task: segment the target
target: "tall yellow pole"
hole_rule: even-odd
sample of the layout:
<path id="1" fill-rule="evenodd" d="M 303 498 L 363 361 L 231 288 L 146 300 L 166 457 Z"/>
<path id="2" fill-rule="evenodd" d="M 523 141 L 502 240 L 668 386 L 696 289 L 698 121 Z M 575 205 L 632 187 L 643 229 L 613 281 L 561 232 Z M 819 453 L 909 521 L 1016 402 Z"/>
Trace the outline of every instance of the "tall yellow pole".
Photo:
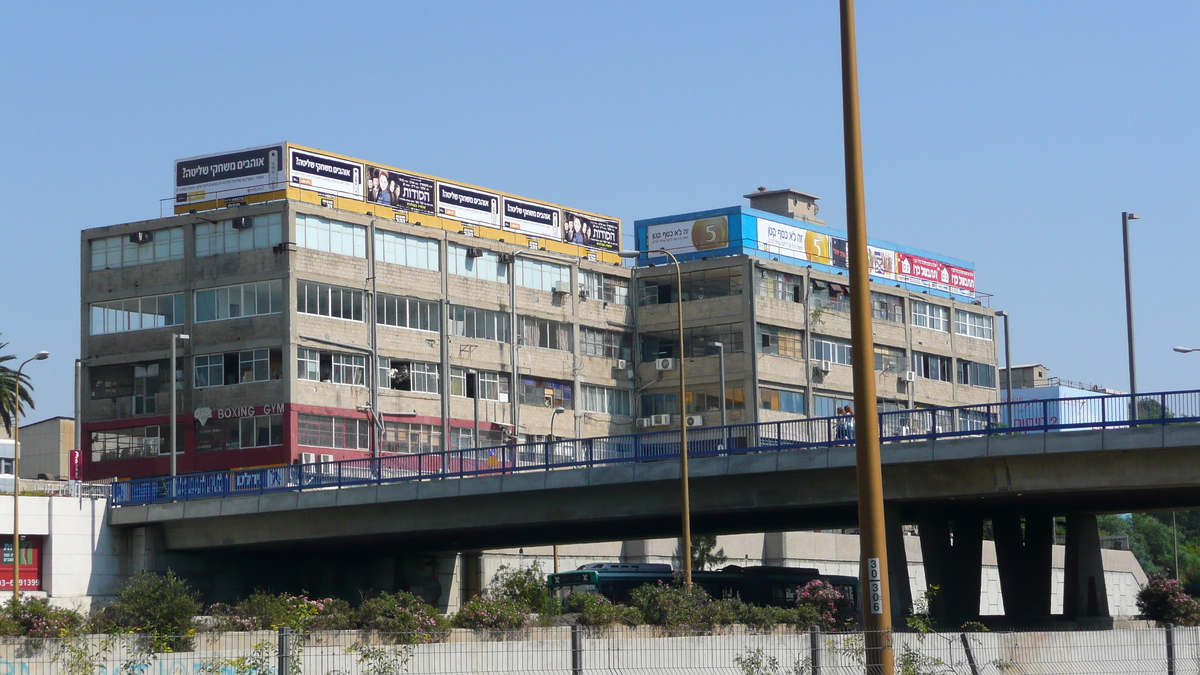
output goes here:
<path id="1" fill-rule="evenodd" d="M 889 598 L 878 418 L 873 363 L 873 338 L 859 108 L 854 13 L 853 0 L 841 0 L 841 35 L 846 191 L 851 297 L 851 318 L 858 500 L 860 539 L 860 576 L 862 589 L 866 655 L 866 672 L 870 675 L 891 675 L 894 671 L 891 641 L 891 618 Z"/>
<path id="2" fill-rule="evenodd" d="M 677 298 L 679 342 L 679 401 L 681 442 L 680 456 L 682 498 L 682 554 L 685 587 L 690 590 L 692 586 L 692 576 L 689 474 L 686 411 L 685 362 L 682 276 L 680 263 L 676 257 L 664 248 L 659 250 L 670 258 L 675 267 L 678 293 Z"/>

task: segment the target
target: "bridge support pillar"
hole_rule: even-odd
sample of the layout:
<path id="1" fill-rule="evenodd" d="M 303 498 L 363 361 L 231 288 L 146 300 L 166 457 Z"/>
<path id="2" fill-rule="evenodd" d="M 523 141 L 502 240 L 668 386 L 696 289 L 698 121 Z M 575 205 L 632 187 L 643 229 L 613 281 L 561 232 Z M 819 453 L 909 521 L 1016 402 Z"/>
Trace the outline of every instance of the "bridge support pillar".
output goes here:
<path id="1" fill-rule="evenodd" d="M 904 620 L 909 614 L 912 608 L 912 596 L 902 523 L 898 504 L 884 503 L 885 529 L 889 576 L 890 600 L 894 625 L 904 626 Z"/>
<path id="2" fill-rule="evenodd" d="M 998 568 L 1005 614 L 1010 619 L 1022 621 L 1049 621 L 1051 613 L 1052 564 L 1054 532 L 1054 518 L 1045 514 L 1020 516 L 1014 512 L 992 516 Z"/>
<path id="3" fill-rule="evenodd" d="M 982 565 L 982 519 L 979 515 L 967 513 L 952 519 L 942 514 L 927 514 L 920 519 L 921 544 L 927 584 L 939 588 L 930 602 L 929 611 L 935 620 L 955 626 L 967 621 L 977 621 L 980 616 Z"/>
<path id="4" fill-rule="evenodd" d="M 1063 611 L 1065 620 L 1077 620 L 1092 618 L 1110 618 L 1096 515 L 1090 514 L 1069 514 L 1066 519 L 1066 539 L 1064 573 Z"/>
<path id="5" fill-rule="evenodd" d="M 139 572 L 146 571 L 156 573 L 162 573 L 166 571 L 166 563 L 164 559 L 164 547 L 161 529 L 155 526 L 145 526 L 126 529 L 122 530 L 122 545 L 123 553 L 120 568 L 122 576 L 127 579 Z"/>

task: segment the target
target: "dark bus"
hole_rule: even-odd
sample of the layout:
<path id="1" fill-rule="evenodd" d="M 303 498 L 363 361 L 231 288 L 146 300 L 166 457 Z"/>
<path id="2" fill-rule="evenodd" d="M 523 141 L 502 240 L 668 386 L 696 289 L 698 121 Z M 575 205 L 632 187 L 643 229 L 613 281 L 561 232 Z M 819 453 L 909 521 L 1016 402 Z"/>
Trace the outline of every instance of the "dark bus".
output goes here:
<path id="1" fill-rule="evenodd" d="M 693 572 L 693 583 L 703 588 L 712 597 L 718 599 L 736 598 L 751 604 L 787 607 L 795 604 L 797 590 L 816 578 L 827 582 L 860 608 L 859 581 L 856 577 L 824 575 L 814 568 L 800 568 L 765 566 L 744 567 L 736 565 L 729 565 L 719 570 Z M 634 589 L 645 584 L 671 583 L 676 580 L 674 569 L 668 564 L 607 563 L 591 563 L 572 571 L 549 574 L 547 584 L 550 592 L 562 598 L 577 592 L 588 592 L 601 594 L 613 602 L 626 602 Z"/>

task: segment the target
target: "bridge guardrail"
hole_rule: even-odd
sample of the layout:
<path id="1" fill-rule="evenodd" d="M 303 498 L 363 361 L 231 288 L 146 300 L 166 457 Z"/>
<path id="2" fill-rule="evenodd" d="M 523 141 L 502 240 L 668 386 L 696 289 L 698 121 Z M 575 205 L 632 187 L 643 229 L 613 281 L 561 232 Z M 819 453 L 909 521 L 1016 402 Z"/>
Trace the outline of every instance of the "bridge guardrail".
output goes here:
<path id="1" fill-rule="evenodd" d="M 445 478 L 453 478 L 672 459 L 679 457 L 679 431 L 659 431 L 637 434 L 383 456 L 379 457 L 118 481 L 113 483 L 111 505 L 117 506 L 277 492 Z M 879 414 L 880 442 L 896 442 L 986 435 L 1040 433 L 1086 429 L 1122 428 L 1200 422 L 1200 389 L 1132 396 L 1127 394 L 1023 401 L 884 412 Z M 695 428 L 688 431 L 688 455 L 697 457 L 854 445 L 853 418 L 837 416 Z"/>

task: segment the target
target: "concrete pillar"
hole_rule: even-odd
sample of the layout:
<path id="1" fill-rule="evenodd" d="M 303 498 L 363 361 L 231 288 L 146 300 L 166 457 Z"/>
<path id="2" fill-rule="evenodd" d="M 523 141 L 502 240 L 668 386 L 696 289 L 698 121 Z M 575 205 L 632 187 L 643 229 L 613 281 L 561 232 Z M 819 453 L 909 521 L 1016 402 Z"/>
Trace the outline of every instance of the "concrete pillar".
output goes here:
<path id="1" fill-rule="evenodd" d="M 912 612 L 912 595 L 909 577 L 902 522 L 898 505 L 893 503 L 885 503 L 884 509 L 885 523 L 885 533 L 887 550 L 889 577 L 890 601 L 893 618 L 893 624 L 903 626 L 905 618 Z"/>
<path id="2" fill-rule="evenodd" d="M 165 572 L 163 559 L 164 547 L 161 530 L 155 526 L 128 528 L 121 530 L 123 555 L 120 566 L 122 576 L 128 578 L 139 572 L 146 571 L 157 573 Z"/>
<path id="3" fill-rule="evenodd" d="M 950 534 L 948 518 L 940 514 L 925 513 L 919 520 L 919 531 L 926 584 L 928 588 L 937 587 L 937 591 L 929 601 L 928 611 L 932 617 L 942 617 L 946 615 L 946 570 L 950 562 Z"/>
<path id="4" fill-rule="evenodd" d="M 929 606 L 931 617 L 954 627 L 966 621 L 977 621 L 980 615 L 979 608 L 981 593 L 982 557 L 982 517 L 968 513 L 953 518 L 940 514 L 925 514 L 920 521 L 921 542 L 927 585 L 939 587 Z"/>
<path id="5" fill-rule="evenodd" d="M 1066 536 L 1063 601 L 1064 619 L 1077 620 L 1089 618 L 1110 618 L 1096 515 L 1091 514 L 1071 514 L 1066 517 Z"/>
<path id="6" fill-rule="evenodd" d="M 1016 512 L 992 516 L 996 552 L 1005 613 L 1008 618 L 1025 621 L 1050 619 L 1052 554 L 1054 519 L 1046 514 L 1028 515 L 1023 519 Z"/>

